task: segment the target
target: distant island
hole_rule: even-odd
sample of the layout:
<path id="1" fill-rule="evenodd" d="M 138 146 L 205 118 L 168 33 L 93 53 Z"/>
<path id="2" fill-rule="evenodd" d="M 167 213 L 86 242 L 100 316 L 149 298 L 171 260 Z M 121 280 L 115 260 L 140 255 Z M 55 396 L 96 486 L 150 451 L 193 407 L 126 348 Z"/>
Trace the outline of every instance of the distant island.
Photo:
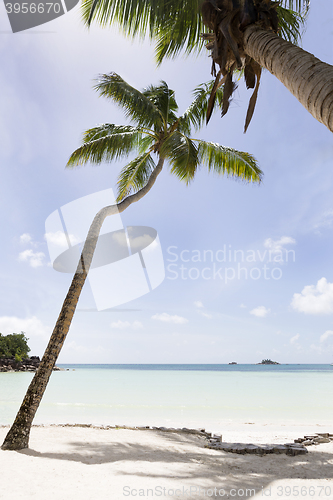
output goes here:
<path id="1" fill-rule="evenodd" d="M 279 365 L 281 364 L 275 361 L 270 360 L 272 359 L 265 359 L 263 360 L 259 363 L 256 364 L 259 365 Z"/>

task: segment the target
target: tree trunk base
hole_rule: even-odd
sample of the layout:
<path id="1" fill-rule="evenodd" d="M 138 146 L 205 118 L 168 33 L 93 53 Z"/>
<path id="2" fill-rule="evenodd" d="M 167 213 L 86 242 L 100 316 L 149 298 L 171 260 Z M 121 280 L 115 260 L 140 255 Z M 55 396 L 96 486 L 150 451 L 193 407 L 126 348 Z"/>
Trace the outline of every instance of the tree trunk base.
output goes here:
<path id="1" fill-rule="evenodd" d="M 26 429 L 18 428 L 14 424 L 9 431 L 1 447 L 2 450 L 19 450 L 28 448 L 29 442 L 30 428 Z"/>

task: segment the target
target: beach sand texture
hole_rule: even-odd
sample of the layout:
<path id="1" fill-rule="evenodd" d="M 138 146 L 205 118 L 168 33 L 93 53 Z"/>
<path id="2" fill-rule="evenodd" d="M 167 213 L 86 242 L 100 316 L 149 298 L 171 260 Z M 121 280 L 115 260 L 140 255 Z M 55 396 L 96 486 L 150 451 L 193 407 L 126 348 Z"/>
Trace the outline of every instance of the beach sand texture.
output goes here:
<path id="1" fill-rule="evenodd" d="M 202 499 L 213 498 L 280 498 L 333 499 L 333 442 L 309 447 L 309 453 L 303 456 L 270 455 L 260 456 L 233 454 L 205 448 L 206 440 L 200 436 L 148 430 L 103 429 L 75 427 L 46 426 L 31 428 L 30 448 L 19 452 L 0 450 L 0 498 L 8 500 L 32 499 L 37 500 L 61 500 L 78 499 L 82 500 L 140 498 Z M 304 427 L 272 427 L 253 424 L 227 428 L 223 441 L 249 443 L 286 443 L 307 433 L 331 431 L 320 426 Z M 0 427 L 0 439 L 2 443 L 9 427 Z"/>

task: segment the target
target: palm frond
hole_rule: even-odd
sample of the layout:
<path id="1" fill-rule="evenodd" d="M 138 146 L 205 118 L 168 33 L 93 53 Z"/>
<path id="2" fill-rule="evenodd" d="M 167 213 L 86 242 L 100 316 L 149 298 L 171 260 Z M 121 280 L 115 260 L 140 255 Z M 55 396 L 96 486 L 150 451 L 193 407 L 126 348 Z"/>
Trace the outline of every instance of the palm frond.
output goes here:
<path id="1" fill-rule="evenodd" d="M 141 138 L 138 144 L 138 150 L 139 154 L 142 154 L 149 150 L 153 145 L 157 143 L 157 139 L 151 136 L 152 135 L 148 135 L 146 136 Z"/>
<path id="2" fill-rule="evenodd" d="M 116 73 L 102 74 L 94 88 L 99 92 L 100 96 L 104 96 L 110 98 L 121 107 L 123 108 L 127 117 L 131 118 L 138 126 L 153 127 L 157 130 L 163 126 L 163 115 L 151 100 L 140 91 L 131 86 Z"/>
<path id="3" fill-rule="evenodd" d="M 188 6 L 192 3 L 191 11 L 187 18 L 183 11 L 177 12 L 177 14 L 169 17 L 167 21 L 157 29 L 154 38 L 156 40 L 155 53 L 157 64 L 160 65 L 165 58 L 175 58 L 182 49 L 187 54 L 199 54 L 204 46 L 204 42 L 200 34 L 207 32 L 207 28 L 203 24 L 200 10 L 201 2 L 191 1 L 184 2 L 184 8 L 188 10 Z"/>
<path id="4" fill-rule="evenodd" d="M 149 27 L 152 35 L 154 28 L 154 17 L 161 14 L 158 0 L 98 0 L 83 0 L 81 7 L 81 13 L 83 21 L 86 25 L 90 26 L 93 20 L 97 21 L 100 25 L 105 26 L 115 23 L 119 24 L 124 30 L 126 34 L 133 35 L 138 34 L 142 37 Z"/>
<path id="5" fill-rule="evenodd" d="M 161 156 L 167 158 L 171 166 L 171 172 L 177 176 L 180 180 L 184 181 L 188 184 L 194 177 L 198 164 L 198 154 L 197 147 L 191 139 L 177 131 L 175 131 L 166 139 L 161 148 L 160 152 Z"/>
<path id="6" fill-rule="evenodd" d="M 297 13 L 305 15 L 308 11 L 310 6 L 310 0 L 282 0 L 281 2 L 281 6 L 292 11 L 296 11 Z"/>
<path id="7" fill-rule="evenodd" d="M 187 53 L 199 50 L 199 45 L 203 46 L 200 34 L 206 30 L 202 23 L 200 9 L 202 0 L 83 0 L 81 7 L 81 14 L 83 22 L 89 27 L 94 20 L 103 26 L 110 26 L 116 24 L 121 28 L 125 35 L 131 37 L 138 36 L 142 38 L 148 35 L 151 39 L 155 38 L 157 42 L 156 51 L 156 57 L 159 64 L 165 56 L 174 57 L 184 48 Z"/>
<path id="8" fill-rule="evenodd" d="M 100 25 L 104 26 L 117 24 L 128 37 L 140 36 L 142 38 L 148 36 L 156 41 L 155 52 L 157 63 L 161 63 L 165 57 L 170 58 L 176 57 L 182 49 L 187 54 L 200 52 L 203 46 L 203 41 L 200 35 L 208 30 L 202 23 L 201 8 L 202 0 L 82 0 L 81 11 L 83 22 L 90 27 L 92 21 L 97 21 Z M 304 16 L 309 8 L 310 0 L 282 0 L 281 7 L 295 12 Z M 298 33 L 293 33 L 294 27 L 288 29 L 284 22 L 281 32 L 282 36 L 289 40 L 298 39 Z M 295 23 L 296 32 L 298 29 Z"/>
<path id="9" fill-rule="evenodd" d="M 165 81 L 161 81 L 159 85 L 151 85 L 146 88 L 141 93 L 150 100 L 156 107 L 161 113 L 164 119 L 166 127 L 169 121 L 174 122 L 176 118 L 175 111 L 178 111 L 178 106 L 174 96 L 174 91 L 170 89 Z"/>
<path id="10" fill-rule="evenodd" d="M 117 202 L 119 202 L 131 193 L 136 192 L 146 185 L 151 174 L 155 167 L 155 163 L 150 154 L 150 150 L 140 155 L 133 160 L 122 169 L 118 178 L 118 193 Z"/>
<path id="11" fill-rule="evenodd" d="M 138 147 L 142 136 L 142 130 L 135 127 L 129 126 L 120 126 L 112 124 L 103 124 L 88 130 L 84 133 L 83 140 L 83 145 L 73 152 L 68 161 L 66 167 L 73 167 L 90 162 L 97 165 L 103 161 L 109 162 L 127 155 L 134 149 Z"/>
<path id="12" fill-rule="evenodd" d="M 149 35 L 152 39 L 156 32 L 172 19 L 176 19 L 175 27 L 183 27 L 185 38 L 189 24 L 195 25 L 200 21 L 198 14 L 200 13 L 201 0 L 83 0 L 81 7 L 81 13 L 84 23 L 90 27 L 92 21 L 96 21 L 103 26 L 118 24 L 123 30 L 126 35 L 132 37 L 137 35 L 143 37 Z M 182 19 L 182 23 L 177 21 Z"/>
<path id="13" fill-rule="evenodd" d="M 305 14 L 301 14 L 295 11 L 285 8 L 281 6 L 277 6 L 277 12 L 279 23 L 280 30 L 278 34 L 284 39 L 296 45 L 298 45 L 300 41 L 305 27 L 305 23 L 306 19 Z"/>
<path id="14" fill-rule="evenodd" d="M 214 85 L 214 80 L 201 84 L 195 88 L 192 94 L 194 98 L 191 104 L 179 119 L 179 123 L 178 130 L 190 135 L 192 126 L 193 126 L 195 130 L 199 130 L 205 122 L 207 114 L 208 104 L 211 92 Z M 223 90 L 220 86 L 216 93 L 216 102 L 221 108 L 223 97 Z"/>
<path id="15" fill-rule="evenodd" d="M 207 166 L 209 171 L 213 171 L 217 173 L 239 178 L 246 181 L 260 183 L 263 174 L 259 167 L 254 157 L 248 153 L 239 151 L 219 145 L 219 144 L 199 140 L 198 151 L 198 156 L 199 162 Z"/>

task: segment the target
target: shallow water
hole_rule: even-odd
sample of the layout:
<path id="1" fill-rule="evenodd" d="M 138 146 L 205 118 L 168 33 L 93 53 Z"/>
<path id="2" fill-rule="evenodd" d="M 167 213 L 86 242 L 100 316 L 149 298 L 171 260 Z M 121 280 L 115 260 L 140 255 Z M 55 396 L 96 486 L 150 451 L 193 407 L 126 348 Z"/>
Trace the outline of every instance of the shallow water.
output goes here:
<path id="1" fill-rule="evenodd" d="M 88 423 L 118 425 L 147 425 L 219 428 L 226 422 L 243 423 L 250 422 L 272 424 L 290 423 L 307 424 L 332 424 L 333 406 L 333 365 L 284 365 L 268 366 L 244 365 L 59 365 L 67 370 L 53 373 L 36 417 L 34 423 Z M 33 374 L 32 373 L 0 373 L 0 424 L 9 424 L 13 421 Z"/>

